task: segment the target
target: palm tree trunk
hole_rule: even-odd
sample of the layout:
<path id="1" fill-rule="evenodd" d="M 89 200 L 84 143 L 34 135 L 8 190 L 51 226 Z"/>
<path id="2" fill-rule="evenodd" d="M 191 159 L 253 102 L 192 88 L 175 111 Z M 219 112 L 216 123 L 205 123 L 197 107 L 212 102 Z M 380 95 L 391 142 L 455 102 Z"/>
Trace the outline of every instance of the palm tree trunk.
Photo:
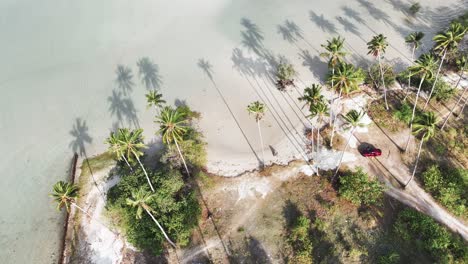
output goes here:
<path id="1" fill-rule="evenodd" d="M 333 123 L 331 136 L 330 141 L 330 147 L 334 146 L 333 145 L 333 140 L 336 124 L 337 119 L 337 115 L 335 113 L 335 117 Z M 342 89 L 340 87 L 339 95 L 337 100 L 341 100 L 340 99 L 342 93 Z M 340 101 L 336 102 L 338 103 Z"/>
<path id="2" fill-rule="evenodd" d="M 189 176 L 190 176 L 190 172 L 189 171 L 185 160 L 181 152 L 181 151 L 177 142 L 177 140 L 174 140 L 175 143 L 179 154 L 182 160 L 186 171 Z"/>
<path id="3" fill-rule="evenodd" d="M 349 145 L 350 139 L 352 138 L 355 128 L 354 126 L 350 132 L 350 136 L 348 138 L 347 143 L 344 150 L 343 151 L 341 157 L 334 175 L 332 179 L 332 183 L 333 182 L 338 172 L 340 167 L 345 153 Z"/>
<path id="4" fill-rule="evenodd" d="M 257 125 L 260 138 L 262 151 L 263 159 L 263 166 L 265 166 L 265 159 L 264 146 L 263 139 L 261 131 L 260 122 L 260 120 L 257 120 Z"/>
<path id="5" fill-rule="evenodd" d="M 332 72 L 331 85 L 332 91 L 334 87 L 334 82 L 333 78 L 335 70 L 335 69 L 336 68 L 332 67 Z"/>
<path id="6" fill-rule="evenodd" d="M 121 157 L 123 158 L 127 165 L 130 169 L 131 170 L 133 171 L 133 169 L 126 158 L 125 159 L 125 155 L 122 154 Z"/>
<path id="7" fill-rule="evenodd" d="M 411 139 L 412 126 L 414 118 L 416 108 L 419 95 L 422 84 L 425 78 L 425 76 L 424 75 L 421 79 L 416 96 L 416 97 L 413 108 L 412 112 L 412 116 L 410 122 L 410 129 L 407 141 L 404 152 L 406 152 L 409 145 L 410 137 Z"/>
<path id="8" fill-rule="evenodd" d="M 378 51 L 378 60 L 381 74 L 381 78 L 384 90 L 384 98 L 386 110 L 390 110 L 389 109 L 387 101 L 387 92 L 384 79 L 384 75 L 382 66 L 381 61 L 380 51 Z"/>
<path id="9" fill-rule="evenodd" d="M 451 116 L 453 113 L 453 112 L 463 98 L 465 93 L 467 89 L 465 87 L 463 91 L 463 92 L 460 97 L 456 103 L 452 108 L 450 112 L 446 118 L 441 128 L 442 131 L 446 125 L 448 120 Z M 460 81 L 461 81 L 463 74 L 463 73 L 461 74 L 456 86 L 455 87 L 456 90 L 458 86 Z"/>
<path id="10" fill-rule="evenodd" d="M 171 247 L 172 245 L 175 249 L 176 247 L 175 243 L 172 242 L 162 227 L 159 223 L 147 208 L 145 208 L 145 210 L 147 213 L 157 225 L 163 234 L 166 239 L 171 245 Z"/>
<path id="11" fill-rule="evenodd" d="M 411 86 L 411 73 L 408 78 L 408 84 L 406 94 L 408 94 Z M 413 47 L 411 59 L 412 63 L 414 61 L 414 57 L 416 46 L 417 45 L 413 45 Z"/>
<path id="12" fill-rule="evenodd" d="M 464 103 L 458 115 L 457 119 L 459 119 L 461 115 L 462 115 L 467 102 L 468 102 L 468 100 L 465 99 Z"/>
<path id="13" fill-rule="evenodd" d="M 424 133 L 421 139 L 421 140 L 416 161 L 415 166 L 413 170 L 412 174 L 409 180 L 403 187 L 404 188 L 406 188 L 408 184 L 412 181 L 415 175 L 415 174 L 419 160 L 422 147 L 424 140 L 425 133 Z"/>
<path id="14" fill-rule="evenodd" d="M 423 108 L 423 112 L 425 110 L 430 100 L 432 95 L 435 88 L 436 82 L 437 84 L 438 79 L 441 69 L 442 66 L 445 59 L 446 54 L 447 50 L 446 48 L 445 50 L 440 63 L 438 69 L 435 80 L 433 84 L 429 95 Z"/>
<path id="15" fill-rule="evenodd" d="M 146 171 L 137 154 L 133 151 L 132 152 L 133 154 L 136 158 L 146 177 L 149 185 L 153 193 L 154 191 L 155 193 L 155 191 L 150 180 L 148 175 Z"/>

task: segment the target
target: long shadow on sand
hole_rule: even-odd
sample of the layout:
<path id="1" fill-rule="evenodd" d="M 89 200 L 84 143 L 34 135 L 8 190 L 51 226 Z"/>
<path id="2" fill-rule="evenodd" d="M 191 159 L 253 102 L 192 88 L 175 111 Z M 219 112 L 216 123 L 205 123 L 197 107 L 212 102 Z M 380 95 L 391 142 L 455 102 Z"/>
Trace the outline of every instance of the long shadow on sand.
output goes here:
<path id="1" fill-rule="evenodd" d="M 142 57 L 137 63 L 137 64 L 139 71 L 139 75 L 143 84 L 145 85 L 146 89 L 151 90 L 151 89 L 155 90 L 159 90 L 161 88 L 162 84 L 162 79 L 159 72 L 159 68 L 157 64 L 154 63 L 151 59 L 147 57 Z"/>
<path id="2" fill-rule="evenodd" d="M 132 92 L 134 84 L 133 79 L 133 74 L 131 69 L 127 66 L 122 65 L 118 65 L 116 70 L 115 72 L 117 76 L 116 81 L 118 86 L 122 91 L 124 95 L 130 94 Z"/>
<path id="3" fill-rule="evenodd" d="M 125 127 L 124 120 L 130 126 L 134 125 L 134 128 L 139 128 L 139 121 L 137 115 L 137 111 L 132 100 L 128 97 L 123 97 L 123 94 L 121 92 L 114 89 L 112 92 L 112 95 L 107 98 L 109 105 L 109 111 L 112 116 L 116 118 L 121 127 Z"/>

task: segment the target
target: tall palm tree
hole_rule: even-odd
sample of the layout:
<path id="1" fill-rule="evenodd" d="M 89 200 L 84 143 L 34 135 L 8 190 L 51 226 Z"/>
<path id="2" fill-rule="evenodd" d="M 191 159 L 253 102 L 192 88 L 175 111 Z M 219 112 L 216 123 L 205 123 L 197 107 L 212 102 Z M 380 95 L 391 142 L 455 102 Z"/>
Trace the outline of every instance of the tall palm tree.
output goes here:
<path id="1" fill-rule="evenodd" d="M 410 123 L 410 130 L 404 152 L 407 150 L 411 136 L 411 132 L 414 118 L 417 104 L 421 88 L 423 83 L 425 79 L 433 79 L 433 71 L 436 64 L 436 60 L 432 54 L 423 54 L 416 62 L 415 66 L 408 67 L 412 75 L 419 75 L 421 79 L 419 85 L 416 96 L 412 112 Z"/>
<path id="2" fill-rule="evenodd" d="M 143 138 L 142 134 L 144 129 L 138 129 L 131 131 L 127 129 L 119 129 L 119 134 L 118 141 L 125 156 L 126 156 L 127 160 L 132 161 L 134 157 L 139 164 L 143 171 L 145 175 L 149 185 L 152 191 L 154 192 L 154 189 L 149 177 L 142 163 L 141 164 L 140 156 L 144 156 L 143 155 L 142 149 L 146 148 L 146 146 L 143 142 Z"/>
<path id="3" fill-rule="evenodd" d="M 116 132 L 111 132 L 109 136 L 105 141 L 109 146 L 108 150 L 112 153 L 116 155 L 117 160 L 119 161 L 123 159 L 129 168 L 132 170 L 132 168 L 124 154 L 122 147 L 122 146 L 119 141 L 120 134 L 119 131 Z"/>
<path id="4" fill-rule="evenodd" d="M 84 209 L 77 205 L 76 200 L 78 197 L 78 192 L 79 190 L 78 185 L 62 181 L 59 181 L 53 185 L 53 191 L 50 195 L 54 200 L 57 204 L 57 210 L 64 208 L 69 212 L 72 205 L 73 206 L 92 219 L 92 216 Z"/>
<path id="5" fill-rule="evenodd" d="M 317 152 L 321 151 L 320 150 L 320 128 L 324 117 L 329 115 L 329 109 L 325 101 L 320 101 L 310 106 L 310 117 L 314 117 L 316 116 L 318 117 L 317 122 Z"/>
<path id="6" fill-rule="evenodd" d="M 327 51 L 320 54 L 320 56 L 327 58 L 328 58 L 328 66 L 332 71 L 332 75 L 334 75 L 335 69 L 339 64 L 343 63 L 343 60 L 347 52 L 343 51 L 345 39 L 338 36 L 339 37 L 334 37 L 330 40 L 327 40 L 327 41 L 326 45 L 320 45 Z M 331 87 L 335 86 L 334 85 L 332 79 L 331 81 Z"/>
<path id="7" fill-rule="evenodd" d="M 341 98 L 341 94 L 346 95 L 355 90 L 359 90 L 359 85 L 362 81 L 362 77 L 352 64 L 341 63 L 337 68 L 335 73 L 329 76 L 329 82 L 334 84 L 333 89 L 339 91 L 339 95 L 338 98 Z M 333 146 L 333 140 L 337 119 L 335 116 L 332 127 L 332 131 L 331 135 L 330 146 Z"/>
<path id="8" fill-rule="evenodd" d="M 433 137 L 436 131 L 436 127 L 437 119 L 433 112 L 425 112 L 422 116 L 418 116 L 413 127 L 413 134 L 417 135 L 421 135 L 421 140 L 414 169 L 410 178 L 408 182 L 404 186 L 405 189 L 413 179 L 417 168 L 423 143 Z"/>
<path id="9" fill-rule="evenodd" d="M 458 87 L 463 77 L 464 73 L 464 71 L 468 70 L 468 55 L 464 54 L 460 54 L 462 55 L 456 60 L 457 68 L 459 72 L 460 75 L 458 80 L 454 89 L 456 90 Z M 453 106 L 450 111 L 450 112 L 444 121 L 443 126 L 442 124 L 441 130 L 443 130 L 449 119 L 453 113 L 455 109 L 459 104 L 464 97 L 465 93 L 467 90 L 467 88 L 464 88 L 462 93 L 457 101 Z"/>
<path id="10" fill-rule="evenodd" d="M 405 38 L 405 42 L 412 47 L 412 52 L 411 61 L 415 61 L 414 60 L 415 51 L 420 47 L 421 43 L 421 41 L 424 37 L 424 33 L 422 32 L 414 32 L 410 34 Z M 408 92 L 411 86 L 411 75 L 409 75 L 408 80 L 408 85 L 407 92 Z"/>
<path id="11" fill-rule="evenodd" d="M 455 50 L 458 46 L 459 43 L 463 38 L 468 28 L 464 28 L 461 24 L 457 22 L 453 22 L 447 31 L 436 35 L 433 39 L 436 43 L 434 50 L 440 54 L 438 55 L 442 55 L 440 63 L 436 74 L 434 83 L 433 84 L 429 95 L 423 108 L 425 110 L 430 100 L 439 77 L 440 71 L 445 59 L 447 52 Z"/>
<path id="12" fill-rule="evenodd" d="M 303 107 L 308 106 L 310 107 L 311 104 L 322 101 L 324 97 L 321 93 L 321 89 L 322 89 L 321 85 L 317 84 L 313 84 L 309 87 L 304 88 L 304 92 L 302 96 L 297 99 L 300 101 L 304 101 L 305 103 Z"/>
<path id="13" fill-rule="evenodd" d="M 142 188 L 139 188 L 141 189 L 132 192 L 132 198 L 127 198 L 126 201 L 127 205 L 138 208 L 137 209 L 136 214 L 136 219 L 141 219 L 143 210 L 149 215 L 156 224 L 161 231 L 168 242 L 175 248 L 177 248 L 176 247 L 175 243 L 171 241 L 171 240 L 166 233 L 163 228 L 160 224 L 152 214 L 153 210 L 148 204 L 153 198 L 154 200 L 154 194 L 152 194 L 146 191 Z"/>
<path id="14" fill-rule="evenodd" d="M 176 146 L 179 154 L 183 162 L 186 171 L 189 176 L 190 174 L 189 170 L 178 143 L 183 140 L 183 135 L 188 131 L 186 126 L 187 122 L 186 116 L 178 108 L 174 109 L 169 107 L 165 107 L 157 118 L 155 122 L 160 125 L 159 133 L 161 134 L 163 143 L 169 145 L 173 142 Z"/>
<path id="15" fill-rule="evenodd" d="M 382 65 L 381 60 L 382 55 L 384 54 L 386 49 L 388 45 L 386 38 L 383 34 L 380 34 L 373 37 L 372 40 L 367 43 L 368 49 L 368 54 L 372 54 L 374 56 L 378 59 L 379 67 L 380 67 L 381 79 L 384 90 L 384 94 L 385 106 L 387 110 L 389 109 L 387 101 L 387 92 L 384 79 L 384 74 Z"/>
<path id="16" fill-rule="evenodd" d="M 147 100 L 147 106 L 148 108 L 154 106 L 156 110 L 157 114 L 159 111 L 166 102 L 162 97 L 163 95 L 159 93 L 155 90 L 151 90 L 145 95 Z"/>
<path id="17" fill-rule="evenodd" d="M 253 102 L 247 106 L 247 110 L 250 114 L 254 115 L 257 125 L 260 138 L 261 142 L 262 151 L 263 159 L 263 166 L 265 163 L 265 158 L 264 147 L 263 138 L 262 136 L 260 122 L 264 115 L 266 111 L 266 109 L 265 104 L 262 103 L 258 101 L 254 101 L 256 102 Z"/>
<path id="18" fill-rule="evenodd" d="M 354 133 L 354 130 L 358 127 L 363 127 L 366 125 L 365 124 L 361 122 L 365 114 L 364 112 L 359 112 L 355 110 L 350 110 L 346 115 L 342 115 L 342 117 L 345 123 L 346 128 L 344 129 L 351 129 L 346 145 L 343 151 L 339 162 L 337 166 L 337 168 L 333 177 L 332 180 L 333 181 L 337 174 L 341 165 L 344 155 L 349 145 L 349 143 Z"/>

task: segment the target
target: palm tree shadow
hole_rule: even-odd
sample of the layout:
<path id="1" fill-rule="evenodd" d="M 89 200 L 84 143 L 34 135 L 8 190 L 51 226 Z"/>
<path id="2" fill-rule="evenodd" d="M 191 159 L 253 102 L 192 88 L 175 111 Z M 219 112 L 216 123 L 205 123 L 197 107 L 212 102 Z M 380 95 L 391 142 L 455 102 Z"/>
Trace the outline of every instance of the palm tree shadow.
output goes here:
<path id="1" fill-rule="evenodd" d="M 119 87 L 125 95 L 129 94 L 133 90 L 133 86 L 134 86 L 132 70 L 127 66 L 122 65 L 118 65 L 116 70 L 115 72 L 117 76 L 116 81 Z"/>
<path id="2" fill-rule="evenodd" d="M 124 119 L 129 125 L 133 125 L 135 128 L 139 128 L 139 122 L 137 114 L 137 111 L 133 102 L 130 98 L 123 98 L 121 93 L 119 91 L 113 90 L 112 95 L 107 98 L 109 105 L 109 111 L 111 115 L 116 117 L 118 122 L 123 128 L 124 124 Z"/>
<path id="3" fill-rule="evenodd" d="M 162 79 L 159 72 L 159 68 L 157 64 L 153 63 L 152 60 L 147 57 L 142 57 L 137 63 L 137 65 L 139 69 L 139 75 L 143 83 L 148 90 L 154 89 L 155 90 L 159 90 L 162 85 Z"/>
<path id="4" fill-rule="evenodd" d="M 245 27 L 245 30 L 241 32 L 242 41 L 242 45 L 243 45 L 250 50 L 256 53 L 260 53 L 263 48 L 263 44 L 262 43 L 264 39 L 263 34 L 256 24 L 251 21 L 250 19 L 246 18 L 242 18 L 240 24 Z"/>
<path id="5" fill-rule="evenodd" d="M 263 163 L 262 161 L 257 154 L 242 128 L 239 123 L 232 110 L 226 100 L 224 96 L 218 87 L 216 83 L 213 78 L 213 71 L 212 66 L 208 61 L 203 59 L 199 59 L 197 65 L 208 77 L 211 81 L 214 87 L 218 93 L 222 100 L 232 117 L 240 131 L 247 143 L 252 152 L 259 163 L 259 167 L 263 167 Z"/>
<path id="6" fill-rule="evenodd" d="M 287 20 L 286 20 L 283 25 L 277 25 L 277 32 L 282 36 L 284 40 L 288 41 L 290 43 L 294 43 L 298 41 L 298 39 L 302 38 L 302 31 L 297 24 L 296 25 L 293 21 Z"/>
<path id="7" fill-rule="evenodd" d="M 316 54 L 313 58 L 311 55 L 308 50 L 302 50 L 302 52 L 298 54 L 303 60 L 303 61 L 302 65 L 308 67 L 311 72 L 313 73 L 314 77 L 321 81 L 321 82 L 325 82 L 326 80 L 325 76 L 327 75 L 328 71 L 328 67 L 327 63 L 323 62 Z"/>
<path id="8" fill-rule="evenodd" d="M 309 19 L 319 27 L 322 31 L 327 32 L 333 34 L 337 34 L 336 26 L 329 20 L 326 19 L 323 15 L 324 14 L 319 15 L 314 12 L 313 10 L 309 11 Z"/>

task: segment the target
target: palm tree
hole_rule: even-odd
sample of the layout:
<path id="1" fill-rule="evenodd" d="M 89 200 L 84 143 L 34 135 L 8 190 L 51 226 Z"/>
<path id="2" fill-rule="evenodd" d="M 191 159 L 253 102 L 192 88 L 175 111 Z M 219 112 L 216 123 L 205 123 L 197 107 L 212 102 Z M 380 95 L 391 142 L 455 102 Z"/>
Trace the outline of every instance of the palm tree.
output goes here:
<path id="1" fill-rule="evenodd" d="M 115 154 L 118 161 L 120 161 L 122 159 L 124 160 L 128 167 L 132 170 L 132 168 L 125 156 L 123 150 L 122 151 L 122 146 L 119 141 L 120 133 L 119 134 L 120 131 L 116 132 L 118 133 L 112 132 L 111 132 L 109 136 L 105 141 L 109 146 L 109 150 L 110 152 Z"/>
<path id="2" fill-rule="evenodd" d="M 137 219 L 141 219 L 143 210 L 149 215 L 156 224 L 161 231 L 168 242 L 175 248 L 176 248 L 176 246 L 174 242 L 172 242 L 160 224 L 152 214 L 153 210 L 148 204 L 148 203 L 154 199 L 154 194 L 152 194 L 146 191 L 142 188 L 139 188 L 141 189 L 132 192 L 132 198 L 127 198 L 126 201 L 127 205 L 128 205 L 132 207 L 137 207 L 136 216 Z"/>
<path id="3" fill-rule="evenodd" d="M 303 107 L 312 105 L 313 104 L 317 102 L 319 102 L 323 100 L 323 95 L 321 95 L 321 91 L 322 87 L 318 84 L 313 84 L 309 87 L 304 88 L 304 91 L 303 96 L 299 97 L 298 100 L 300 101 L 304 101 L 305 103 Z"/>
<path id="4" fill-rule="evenodd" d="M 337 168 L 333 177 L 332 180 L 333 181 L 337 174 L 341 165 L 344 155 L 349 145 L 349 143 L 353 135 L 354 131 L 357 127 L 363 127 L 366 125 L 365 124 L 361 122 L 361 121 L 365 114 L 364 112 L 359 112 L 355 110 L 351 110 L 345 115 L 341 115 L 344 120 L 346 128 L 344 129 L 351 129 L 346 145 L 343 151 L 339 162 L 337 166 Z"/>
<path id="5" fill-rule="evenodd" d="M 389 109 L 386 95 L 387 93 L 385 84 L 384 79 L 384 74 L 381 61 L 381 58 L 385 51 L 388 45 L 386 38 L 383 34 L 380 34 L 373 37 L 372 40 L 367 43 L 368 49 L 369 50 L 368 54 L 371 54 L 378 58 L 379 68 L 380 66 L 381 79 L 384 90 L 384 95 L 385 105 L 387 110 Z"/>
<path id="6" fill-rule="evenodd" d="M 346 54 L 347 53 L 343 51 L 345 39 L 338 36 L 339 37 L 334 37 L 331 41 L 327 39 L 327 44 L 325 45 L 320 45 L 327 51 L 320 54 L 320 56 L 327 58 L 328 58 L 328 67 L 332 69 L 332 75 L 334 75 L 335 70 L 336 66 L 342 63 L 344 58 Z M 332 79 L 331 81 L 331 87 L 335 86 L 334 85 Z"/>
<path id="7" fill-rule="evenodd" d="M 159 111 L 166 102 L 162 97 L 163 95 L 159 93 L 155 90 L 151 90 L 145 95 L 147 100 L 147 106 L 148 108 L 154 106 L 157 112 L 159 112 Z"/>
<path id="8" fill-rule="evenodd" d="M 415 61 L 414 60 L 415 51 L 420 47 L 421 43 L 421 41 L 424 37 L 424 33 L 422 32 L 414 32 L 410 34 L 405 38 L 405 42 L 410 45 L 411 45 L 412 49 L 412 52 L 411 61 Z M 409 75 L 408 80 L 408 86 L 407 90 L 408 92 L 411 86 L 411 75 Z"/>
<path id="9" fill-rule="evenodd" d="M 461 24 L 457 22 L 453 22 L 447 31 L 436 35 L 433 39 L 436 43 L 434 50 L 438 52 L 442 56 L 436 75 L 435 80 L 433 84 L 429 95 L 423 108 L 425 110 L 433 93 L 434 89 L 439 77 L 440 71 L 448 51 L 452 51 L 457 48 L 459 43 L 463 38 L 468 28 L 464 28 Z"/>
<path id="10" fill-rule="evenodd" d="M 468 70 L 468 56 L 465 54 L 461 54 L 461 56 L 456 61 L 458 71 L 460 72 L 460 76 L 458 80 L 454 89 L 456 90 L 458 87 L 463 77 L 465 69 L 466 70 Z M 441 130 L 443 130 L 449 119 L 453 113 L 454 110 L 459 104 L 464 97 L 465 93 L 467 89 L 465 88 L 464 87 L 463 91 L 458 100 L 453 106 L 450 111 L 450 112 L 444 121 L 443 126 L 442 124 Z"/>
<path id="11" fill-rule="evenodd" d="M 78 185 L 62 181 L 59 181 L 53 185 L 53 191 L 50 195 L 54 200 L 57 204 L 57 210 L 61 210 L 64 206 L 68 213 L 72 205 L 73 206 L 78 209 L 92 219 L 92 216 L 84 209 L 77 205 L 76 200 L 78 197 L 78 192 L 79 190 Z"/>
<path id="12" fill-rule="evenodd" d="M 419 74 L 421 79 L 420 81 L 415 100 L 412 112 L 410 123 L 410 130 L 407 141 L 406 146 L 404 151 L 406 152 L 409 144 L 414 117 L 419 96 L 422 85 L 425 79 L 432 79 L 433 75 L 433 71 L 436 64 L 436 60 L 432 54 L 423 54 L 416 62 L 414 66 L 409 67 L 412 76 L 413 75 Z"/>
<path id="13" fill-rule="evenodd" d="M 144 153 L 141 150 L 147 147 L 143 142 L 143 138 L 142 134 L 144 129 L 138 129 L 131 131 L 127 129 L 119 129 L 119 134 L 118 141 L 121 148 L 127 159 L 127 160 L 132 161 L 134 157 L 139 164 L 143 171 L 145 175 L 149 185 L 152 191 L 154 192 L 154 189 L 149 177 L 142 163 L 141 164 L 140 156 L 143 156 Z"/>
<path id="14" fill-rule="evenodd" d="M 179 154 L 183 162 L 186 171 L 189 176 L 190 174 L 188 168 L 179 146 L 178 142 L 183 140 L 183 135 L 188 131 L 186 126 L 187 120 L 184 114 L 178 108 L 174 109 L 169 107 L 165 107 L 157 118 L 155 122 L 160 125 L 159 133 L 161 134 L 163 143 L 170 145 L 171 143 L 175 143 Z"/>
<path id="15" fill-rule="evenodd" d="M 421 140 L 414 169 L 410 178 L 408 182 L 404 186 L 405 189 L 412 180 L 413 180 L 417 167 L 423 143 L 433 137 L 436 131 L 436 127 L 437 119 L 433 112 L 425 112 L 422 116 L 418 116 L 415 122 L 412 133 L 416 135 L 421 135 Z"/>
<path id="16" fill-rule="evenodd" d="M 310 106 L 310 117 L 313 117 L 318 116 L 317 123 L 317 152 L 321 151 L 320 150 L 320 129 L 323 119 L 324 116 L 328 116 L 329 115 L 329 111 L 328 107 L 324 101 L 320 101 Z"/>
<path id="17" fill-rule="evenodd" d="M 362 81 L 362 77 L 359 73 L 354 67 L 354 66 L 350 64 L 342 63 L 338 67 L 333 75 L 329 76 L 329 82 L 334 83 L 334 87 L 333 85 L 332 88 L 339 91 L 338 99 L 341 98 L 342 93 L 346 95 L 355 90 L 359 90 L 359 85 Z M 337 119 L 338 118 L 334 118 L 334 121 L 332 126 L 332 130 L 330 144 L 331 148 L 333 145 L 333 140 Z"/>
<path id="18" fill-rule="evenodd" d="M 262 103 L 258 101 L 254 101 L 256 102 L 253 102 L 247 106 L 247 110 L 249 113 L 254 115 L 257 125 L 260 138 L 261 142 L 262 151 L 263 159 L 263 166 L 265 163 L 265 157 L 263 139 L 262 135 L 261 130 L 260 122 L 264 115 L 266 110 L 265 104 Z"/>

